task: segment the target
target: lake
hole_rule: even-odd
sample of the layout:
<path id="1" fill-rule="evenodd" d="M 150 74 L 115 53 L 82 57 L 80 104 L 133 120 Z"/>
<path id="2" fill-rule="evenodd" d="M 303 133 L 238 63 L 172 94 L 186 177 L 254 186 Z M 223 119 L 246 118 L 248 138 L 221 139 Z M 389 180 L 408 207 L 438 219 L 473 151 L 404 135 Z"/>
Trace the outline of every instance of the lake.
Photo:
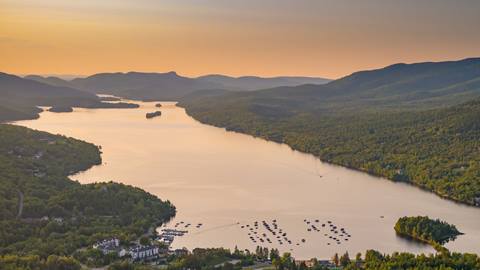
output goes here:
<path id="1" fill-rule="evenodd" d="M 459 204 L 442 199 L 433 194 L 405 184 L 393 182 L 356 171 L 324 163 L 310 155 L 291 150 L 288 146 L 202 124 L 188 116 L 183 109 L 170 102 L 163 102 L 161 117 L 146 119 L 145 114 L 157 110 L 155 103 L 135 102 L 142 106 L 137 109 L 75 109 L 73 113 L 42 112 L 40 119 L 15 123 L 27 127 L 73 137 L 102 146 L 103 164 L 71 177 L 83 183 L 88 183 L 111 180 L 140 187 L 162 199 L 169 200 L 177 207 L 178 216 L 167 225 L 172 229 L 176 223 L 184 222 L 176 228 L 183 229 L 187 223 L 191 223 L 187 235 L 175 239 L 173 247 L 223 247 L 255 250 L 256 245 L 279 248 L 280 252 L 289 251 L 298 259 L 329 258 L 335 253 L 349 252 L 352 257 L 358 252 L 373 249 L 388 253 L 395 251 L 424 252 L 434 252 L 429 246 L 408 241 L 396 236 L 393 227 L 398 218 L 407 215 L 427 215 L 433 218 L 439 218 L 455 225 L 464 234 L 445 246 L 454 251 L 480 253 L 480 209 Z M 263 220 L 276 235 L 274 235 L 262 224 Z"/>

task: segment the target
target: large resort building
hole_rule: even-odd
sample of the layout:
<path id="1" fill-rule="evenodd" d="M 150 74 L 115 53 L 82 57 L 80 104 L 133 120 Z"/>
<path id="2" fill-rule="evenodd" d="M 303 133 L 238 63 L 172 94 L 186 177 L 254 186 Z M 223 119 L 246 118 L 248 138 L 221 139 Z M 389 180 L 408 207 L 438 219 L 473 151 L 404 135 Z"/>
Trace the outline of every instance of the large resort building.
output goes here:
<path id="1" fill-rule="evenodd" d="M 120 245 L 120 243 L 119 239 L 115 238 L 111 238 L 113 239 L 109 239 L 98 242 L 93 245 L 94 250 L 95 249 L 98 249 L 103 252 L 101 253 L 107 254 L 117 252 Z"/>
<path id="2" fill-rule="evenodd" d="M 132 248 L 128 251 L 133 261 L 144 260 L 152 259 L 158 257 L 159 253 L 159 247 L 155 246 L 139 246 Z"/>
<path id="3" fill-rule="evenodd" d="M 126 255 L 130 255 L 133 261 L 146 260 L 157 258 L 159 254 L 159 247 L 151 245 L 145 246 L 139 245 L 129 249 L 128 251 L 120 247 L 120 243 L 119 239 L 113 238 L 98 242 L 93 245 L 93 248 L 100 250 L 104 254 L 117 253 L 119 257 L 123 257 Z"/>

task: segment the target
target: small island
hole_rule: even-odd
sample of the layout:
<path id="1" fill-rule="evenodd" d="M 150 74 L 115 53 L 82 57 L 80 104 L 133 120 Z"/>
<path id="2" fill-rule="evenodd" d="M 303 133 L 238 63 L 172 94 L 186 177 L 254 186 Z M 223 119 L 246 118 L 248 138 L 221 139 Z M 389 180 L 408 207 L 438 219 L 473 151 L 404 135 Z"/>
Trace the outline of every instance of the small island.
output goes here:
<path id="1" fill-rule="evenodd" d="M 139 108 L 140 106 L 139 104 L 123 102 L 101 102 L 100 104 L 92 106 L 87 106 L 87 108 L 98 108 L 111 109 L 109 108 L 116 109 L 124 109 Z"/>
<path id="2" fill-rule="evenodd" d="M 116 97 L 112 96 L 101 96 L 99 97 L 101 101 L 113 102 L 117 101 L 121 101 L 121 98 Z"/>
<path id="3" fill-rule="evenodd" d="M 157 111 L 149 113 L 146 114 L 146 118 L 149 119 L 156 117 L 161 116 L 161 111 Z"/>
<path id="4" fill-rule="evenodd" d="M 433 245 L 434 246 L 438 245 L 442 245 L 451 240 L 454 240 L 457 236 L 463 234 L 459 232 L 455 226 L 447 223 L 438 219 L 434 220 L 428 217 L 424 216 L 419 216 L 417 217 L 403 217 L 398 220 L 394 227 L 396 232 L 401 236 L 410 238 Z"/>
<path id="5" fill-rule="evenodd" d="M 73 108 L 68 106 L 54 106 L 47 110 L 49 111 L 52 112 L 60 113 L 69 112 L 73 112 Z"/>

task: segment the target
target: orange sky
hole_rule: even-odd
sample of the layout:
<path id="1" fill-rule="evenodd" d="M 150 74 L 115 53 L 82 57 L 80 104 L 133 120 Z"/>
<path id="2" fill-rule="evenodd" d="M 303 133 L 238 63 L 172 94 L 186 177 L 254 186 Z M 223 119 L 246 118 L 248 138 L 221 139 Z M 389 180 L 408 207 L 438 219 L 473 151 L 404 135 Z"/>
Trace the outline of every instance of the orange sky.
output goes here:
<path id="1" fill-rule="evenodd" d="M 214 73 L 234 75 L 304 75 L 336 78 L 358 70 L 375 68 L 399 62 L 438 61 L 480 56 L 480 1 L 474 0 L 257 0 L 30 0 L 0 0 L 0 71 L 19 74 L 76 74 L 83 75 L 111 71 L 155 71 L 162 72 L 174 70 L 183 75 L 192 76 Z"/>

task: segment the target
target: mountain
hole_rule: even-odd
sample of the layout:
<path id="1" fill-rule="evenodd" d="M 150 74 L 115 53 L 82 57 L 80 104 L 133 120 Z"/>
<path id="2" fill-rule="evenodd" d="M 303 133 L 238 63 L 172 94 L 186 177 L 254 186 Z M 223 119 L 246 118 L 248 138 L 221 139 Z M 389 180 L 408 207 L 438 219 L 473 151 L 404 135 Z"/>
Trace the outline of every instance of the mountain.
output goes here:
<path id="1" fill-rule="evenodd" d="M 27 119 L 37 118 L 40 111 L 36 106 L 50 106 L 73 107 L 103 108 L 126 107 L 136 107 L 136 104 L 116 103 L 103 103 L 95 94 L 72 88 L 67 87 L 55 86 L 39 82 L 4 73 L 0 73 L 0 121 Z"/>
<path id="2" fill-rule="evenodd" d="M 201 91 L 183 98 L 178 105 L 185 107 L 188 114 L 201 122 L 287 144 L 296 150 L 313 154 L 324 161 L 363 171 L 397 181 L 403 181 L 434 192 L 443 197 L 480 207 L 480 154 L 479 150 L 480 128 L 480 58 L 449 62 L 408 64 L 397 64 L 382 69 L 359 72 L 324 85 L 305 85 L 294 87 L 284 87 L 248 92 L 223 92 Z"/>
<path id="3" fill-rule="evenodd" d="M 304 85 L 293 87 L 281 87 L 249 92 L 233 92 L 215 97 L 203 97 L 201 91 L 194 96 L 186 96 L 180 101 L 199 105 L 205 102 L 205 106 L 248 107 L 251 112 L 273 116 L 288 115 L 303 112 L 320 112 L 337 113 L 357 112 L 361 110 L 419 110 L 443 107 L 465 102 L 480 95 L 480 58 L 472 58 L 458 61 L 431 63 L 405 64 L 398 64 L 375 70 L 357 72 L 345 77 L 323 85 Z"/>
<path id="4" fill-rule="evenodd" d="M 71 82 L 57 77 L 51 76 L 47 77 L 43 77 L 38 75 L 28 75 L 23 78 L 27 79 L 32 80 L 43 83 L 55 86 L 68 87 L 72 87 Z"/>
<path id="5" fill-rule="evenodd" d="M 0 83 L 1 99 L 8 99 L 13 101 L 18 100 L 22 100 L 22 102 L 36 105 L 49 106 L 53 100 L 61 100 L 68 103 L 74 104 L 95 102 L 98 101 L 98 97 L 94 94 L 79 90 L 67 87 L 54 86 L 47 84 L 22 78 L 17 76 L 4 73 L 0 73 Z"/>
<path id="6" fill-rule="evenodd" d="M 461 102 L 476 96 L 480 93 L 480 58 L 471 58 L 458 61 L 439 62 L 437 63 L 431 62 L 411 64 L 395 64 L 382 69 L 358 72 L 339 80 L 334 81 L 327 85 L 327 89 L 318 94 L 323 97 L 342 97 L 346 99 L 357 99 L 365 104 L 382 103 L 386 105 L 394 105 L 401 103 L 406 105 L 427 104 L 443 106 Z"/>
<path id="7" fill-rule="evenodd" d="M 246 91 L 283 86 L 295 86 L 309 83 L 312 84 L 323 84 L 330 81 L 322 78 L 304 77 L 282 77 L 264 78 L 252 76 L 246 76 L 237 78 L 221 75 L 208 75 L 196 78 L 191 78 L 180 76 L 174 72 L 162 73 L 153 73 L 129 72 L 127 73 L 103 73 L 97 74 L 84 78 L 77 78 L 70 81 L 65 80 L 55 77 L 44 77 L 36 75 L 29 75 L 24 78 L 56 86 L 64 86 L 79 89 L 93 93 L 102 94 L 108 94 L 136 100 L 178 100 L 184 96 L 200 90 L 213 89 L 222 89 L 229 90 Z"/>
<path id="8" fill-rule="evenodd" d="M 278 87 L 283 86 L 296 86 L 306 84 L 324 84 L 330 81 L 329 79 L 310 77 L 276 77 L 266 78 L 253 76 L 231 77 L 223 75 L 205 75 L 197 78 L 198 80 L 215 83 L 223 85 L 223 89 L 242 91 L 250 91 L 254 90 Z"/>
<path id="9" fill-rule="evenodd" d="M 180 76 L 174 72 L 162 73 L 151 73 L 130 72 L 126 73 L 105 73 L 97 74 L 84 78 L 78 78 L 71 81 L 72 86 L 83 90 L 101 94 L 108 94 L 132 99 L 143 100 L 176 100 L 185 95 L 201 89 L 207 89 L 218 88 L 221 86 L 214 83 L 206 82 Z"/>

